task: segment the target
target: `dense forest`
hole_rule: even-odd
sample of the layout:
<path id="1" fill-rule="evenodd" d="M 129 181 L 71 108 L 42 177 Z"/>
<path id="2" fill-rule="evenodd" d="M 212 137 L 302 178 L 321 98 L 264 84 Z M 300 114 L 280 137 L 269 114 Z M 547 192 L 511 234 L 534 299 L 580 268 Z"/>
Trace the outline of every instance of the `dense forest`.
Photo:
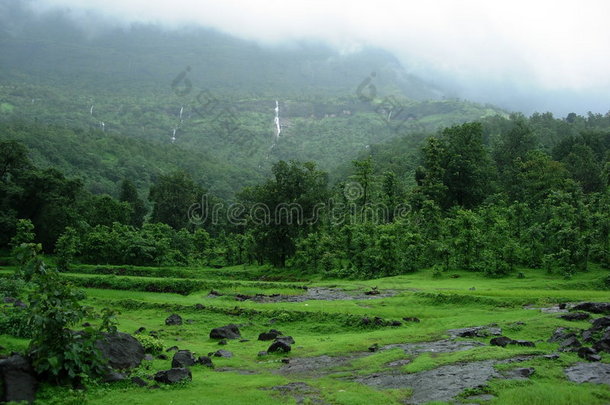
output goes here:
<path id="1" fill-rule="evenodd" d="M 548 113 L 504 118 L 499 116 L 442 129 L 436 133 L 418 133 L 370 147 L 368 152 L 332 176 L 318 168 L 315 162 L 279 161 L 273 164 L 270 179 L 245 188 L 228 200 L 209 192 L 189 173 L 193 166 L 151 177 L 152 186 L 147 194 L 140 193 L 137 186 L 147 169 L 114 173 L 116 196 L 93 193 L 85 188 L 82 179 L 62 173 L 59 169 L 38 167 L 32 160 L 30 149 L 15 139 L 2 141 L 2 223 L 5 231 L 1 245 L 8 249 L 11 237 L 29 222 L 44 250 L 87 263 L 106 264 L 161 265 L 195 264 L 220 266 L 247 263 L 269 263 L 278 267 L 288 266 L 329 276 L 372 278 L 401 274 L 432 267 L 439 272 L 462 268 L 498 277 L 518 271 L 520 266 L 539 268 L 569 277 L 579 271 L 586 271 L 589 262 L 610 266 L 610 218 L 607 213 L 609 168 L 610 117 L 592 114 L 585 118 L 574 114 L 559 120 Z M 56 138 L 74 136 L 73 130 L 14 122 L 4 124 L 4 133 L 45 142 L 42 133 L 49 132 Z M 87 144 L 78 149 L 61 151 L 65 159 L 78 167 Z M 86 166 L 91 179 L 104 177 L 104 166 Z M 107 140 L 102 134 L 92 133 L 91 142 Z M 118 141 L 126 148 L 139 141 L 127 139 Z"/>

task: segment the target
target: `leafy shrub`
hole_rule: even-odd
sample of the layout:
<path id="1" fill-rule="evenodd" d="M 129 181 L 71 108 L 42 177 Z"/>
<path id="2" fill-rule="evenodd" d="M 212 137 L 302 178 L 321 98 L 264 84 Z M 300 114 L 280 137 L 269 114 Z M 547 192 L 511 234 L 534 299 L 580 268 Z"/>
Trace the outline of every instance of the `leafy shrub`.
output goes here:
<path id="1" fill-rule="evenodd" d="M 11 307 L 0 312 L 0 334 L 5 334 L 19 338 L 30 338 L 33 336 L 33 332 L 28 323 L 28 315 L 25 309 L 17 307 Z"/>
<path id="2" fill-rule="evenodd" d="M 162 352 L 164 347 L 163 342 L 159 339 L 149 335 L 138 334 L 134 336 L 142 345 L 144 348 L 146 353 L 155 354 Z"/>
<path id="3" fill-rule="evenodd" d="M 90 308 L 82 306 L 80 302 L 84 297 L 83 293 L 74 289 L 62 279 L 56 269 L 47 268 L 39 256 L 40 245 L 25 243 L 16 249 L 21 258 L 30 258 L 26 261 L 22 260 L 22 274 L 25 281 L 30 281 L 35 286 L 28 293 L 29 306 L 27 312 L 27 324 L 32 334 L 28 351 L 35 369 L 40 375 L 56 381 L 77 381 L 85 378 L 101 376 L 106 370 L 106 363 L 95 344 L 103 331 L 116 331 L 112 323 L 114 314 L 106 309 L 101 317 L 102 321 L 99 329 L 87 328 L 81 333 L 75 333 L 70 328 L 81 323 L 84 318 L 96 316 Z"/>

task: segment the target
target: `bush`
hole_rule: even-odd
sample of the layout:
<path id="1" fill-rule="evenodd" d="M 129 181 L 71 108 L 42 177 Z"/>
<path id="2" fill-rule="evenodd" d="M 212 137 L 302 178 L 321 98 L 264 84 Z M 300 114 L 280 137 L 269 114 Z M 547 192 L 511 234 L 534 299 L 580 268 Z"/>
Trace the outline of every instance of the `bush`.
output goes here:
<path id="1" fill-rule="evenodd" d="M 25 309 L 17 307 L 11 307 L 0 312 L 0 334 L 5 334 L 19 338 L 32 338 L 33 334 L 33 330 L 28 326 L 28 314 Z"/>
<path id="2" fill-rule="evenodd" d="M 149 335 L 136 334 L 135 337 L 142 345 L 144 348 L 146 353 L 155 354 L 162 352 L 164 347 L 163 342 L 159 339 Z"/>

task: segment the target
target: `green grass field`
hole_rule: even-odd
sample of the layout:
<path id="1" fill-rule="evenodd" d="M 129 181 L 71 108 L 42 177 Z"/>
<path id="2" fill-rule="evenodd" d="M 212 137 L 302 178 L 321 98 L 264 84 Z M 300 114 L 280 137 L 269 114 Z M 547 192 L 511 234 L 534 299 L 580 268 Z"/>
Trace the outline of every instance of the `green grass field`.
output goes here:
<path id="1" fill-rule="evenodd" d="M 557 360 L 549 360 L 540 355 L 554 353 L 558 345 L 546 342 L 558 326 L 587 329 L 590 321 L 569 322 L 558 318 L 558 314 L 544 312 L 538 309 L 560 303 L 587 301 L 610 301 L 610 292 L 602 289 L 603 271 L 595 268 L 568 281 L 541 271 L 522 269 L 525 278 L 488 279 L 474 273 L 453 272 L 436 279 L 428 269 L 409 275 L 363 281 L 309 279 L 301 275 L 286 272 L 277 277 L 288 281 L 255 281 L 265 270 L 256 268 L 196 269 L 167 269 L 168 278 L 162 269 L 141 270 L 140 275 L 108 276 L 108 270 L 98 270 L 92 265 L 67 275 L 71 280 L 111 276 L 118 283 L 130 283 L 122 280 L 145 279 L 154 284 L 156 280 L 199 280 L 211 285 L 222 296 L 210 297 L 208 288 L 187 295 L 165 292 L 132 291 L 128 289 L 86 288 L 86 303 L 97 308 L 110 307 L 119 311 L 119 330 L 130 333 L 141 327 L 157 332 L 166 349 L 174 345 L 202 356 L 222 348 L 235 354 L 232 358 L 214 358 L 215 368 L 211 369 L 198 365 L 192 367 L 193 382 L 151 389 L 124 382 L 112 384 L 90 383 L 85 391 L 54 387 L 43 387 L 39 394 L 39 403 L 68 404 L 293 404 L 393 404 L 408 403 L 414 387 L 377 389 L 352 380 L 373 374 L 405 374 L 422 372 L 444 366 L 488 360 L 508 359 L 523 355 L 532 355 L 523 362 L 494 364 L 498 372 L 515 367 L 534 367 L 535 373 L 527 379 L 491 378 L 483 386 L 463 392 L 454 399 L 465 403 L 518 404 L 610 404 L 610 386 L 572 383 L 565 377 L 564 368 L 582 360 L 574 353 L 562 352 Z M 448 329 L 485 325 L 493 323 L 501 327 L 505 336 L 536 342 L 536 347 L 509 346 L 505 348 L 489 345 L 489 338 L 458 339 L 483 343 L 468 350 L 409 354 L 399 348 L 369 352 L 369 346 L 435 341 L 448 338 Z M 306 293 L 302 286 L 328 288 L 351 296 L 336 300 L 301 300 L 294 302 L 257 302 L 253 300 L 237 301 L 235 295 L 278 294 L 288 297 Z M 257 340 L 258 334 L 271 328 L 279 329 L 296 340 L 289 355 L 256 356 L 271 344 Z M 223 347 L 209 337 L 210 329 L 231 323 L 237 324 L 245 341 L 231 340 Z M 300 358 L 335 355 L 335 361 L 316 363 L 307 371 L 288 373 L 281 359 L 287 358 L 294 364 L 299 364 Z M 167 360 L 146 361 L 131 374 L 145 378 L 160 370 L 170 368 L 172 352 Z M 23 349 L 28 341 L 3 335 L 0 340 L 6 351 Z M 402 326 L 362 325 L 364 317 L 402 321 Z M 165 326 L 164 319 L 172 313 L 179 313 L 187 322 L 180 326 Z M 372 286 L 392 296 L 363 299 Z M 276 387 L 298 382 L 307 384 L 298 389 L 280 389 Z M 402 317 L 418 317 L 422 322 L 403 322 Z M 610 355 L 603 354 L 601 362 L 610 362 Z M 397 367 L 387 364 L 401 360 L 406 361 Z M 466 398 L 476 394 L 487 394 L 491 396 Z"/>

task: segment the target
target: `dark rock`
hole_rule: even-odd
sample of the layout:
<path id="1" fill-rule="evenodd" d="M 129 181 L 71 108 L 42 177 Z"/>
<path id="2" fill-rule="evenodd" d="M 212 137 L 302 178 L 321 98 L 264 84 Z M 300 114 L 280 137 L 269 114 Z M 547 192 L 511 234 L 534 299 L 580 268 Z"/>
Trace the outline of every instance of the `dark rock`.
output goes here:
<path id="1" fill-rule="evenodd" d="M 258 340 L 263 341 L 268 341 L 273 340 L 279 336 L 283 336 L 283 333 L 277 330 L 273 329 L 272 329 L 268 331 L 270 332 L 264 332 L 260 334 L 259 335 Z"/>
<path id="2" fill-rule="evenodd" d="M 363 317 L 361 321 L 362 324 L 365 325 L 370 325 L 371 323 L 371 322 L 370 318 L 366 317 Z"/>
<path id="3" fill-rule="evenodd" d="M 127 378 L 126 374 L 114 371 L 110 371 L 112 372 L 107 373 L 102 379 L 103 382 L 108 383 L 112 383 L 116 382 L 125 381 Z"/>
<path id="4" fill-rule="evenodd" d="M 134 333 L 135 334 L 140 334 L 144 332 L 145 330 L 146 332 L 146 328 L 142 326 L 143 327 L 139 327 Z"/>
<path id="5" fill-rule="evenodd" d="M 187 368 L 171 368 L 173 369 L 160 371 L 155 374 L 154 379 L 157 382 L 167 384 L 173 384 L 178 383 L 184 381 L 188 381 L 192 380 L 192 375 L 191 371 Z"/>
<path id="6" fill-rule="evenodd" d="M 35 399 L 36 393 L 38 386 L 34 371 L 29 361 L 19 354 L 14 354 L 7 358 L 0 360 L 0 379 L 4 388 L 4 391 L 1 398 L 3 402 L 9 402 L 13 401 L 18 402 L 25 401 L 31 404 Z"/>
<path id="7" fill-rule="evenodd" d="M 383 319 L 379 317 L 375 317 L 373 321 L 375 325 L 381 326 L 385 324 L 384 320 Z"/>
<path id="8" fill-rule="evenodd" d="M 173 326 L 182 325 L 183 321 L 181 316 L 177 314 L 173 314 L 171 315 L 165 319 L 165 324 L 169 326 Z"/>
<path id="9" fill-rule="evenodd" d="M 603 330 L 608 327 L 610 327 L 610 317 L 606 316 L 606 317 L 597 318 L 592 321 L 592 327 L 589 329 L 593 332 L 597 332 Z"/>
<path id="10" fill-rule="evenodd" d="M 209 336 L 213 339 L 236 339 L 241 337 L 241 335 L 237 325 L 231 324 L 225 326 L 212 329 Z"/>
<path id="11" fill-rule="evenodd" d="M 566 303 L 562 303 L 558 304 L 559 309 L 566 309 L 567 305 Z"/>
<path id="12" fill-rule="evenodd" d="M 158 337 L 158 332 L 153 330 L 151 331 L 149 331 L 149 335 L 153 337 L 158 338 L 159 336 Z"/>
<path id="13" fill-rule="evenodd" d="M 368 348 L 369 352 L 377 352 L 379 349 L 379 344 L 377 343 L 375 343 Z"/>
<path id="14" fill-rule="evenodd" d="M 23 309 L 27 308 L 27 304 L 20 300 L 15 300 L 17 301 L 13 302 L 13 306 L 17 308 L 23 308 Z"/>
<path id="15" fill-rule="evenodd" d="M 205 309 L 205 306 L 202 304 L 198 303 L 194 305 L 194 308 L 197 310 L 201 310 Z"/>
<path id="16" fill-rule="evenodd" d="M 247 339 L 240 339 L 239 342 L 242 343 L 248 342 L 251 340 Z"/>
<path id="17" fill-rule="evenodd" d="M 276 340 L 276 341 L 272 343 L 269 347 L 267 351 L 269 353 L 284 352 L 284 353 L 292 351 L 291 350 L 291 345 L 285 341 L 281 340 Z"/>
<path id="18" fill-rule="evenodd" d="M 610 353 L 610 331 L 607 331 L 598 341 L 594 343 L 594 349 L 598 352 L 602 352 Z"/>
<path id="19" fill-rule="evenodd" d="M 233 357 L 233 353 L 229 351 L 225 350 L 219 350 L 215 352 L 212 355 L 215 357 L 229 358 Z"/>
<path id="20" fill-rule="evenodd" d="M 560 347 L 559 350 L 562 351 L 575 351 L 582 346 L 581 342 L 574 336 L 572 336 L 565 340 L 560 343 Z"/>
<path id="21" fill-rule="evenodd" d="M 365 292 L 364 294 L 367 295 L 379 295 L 380 293 L 377 288 L 378 287 L 372 287 L 371 290 Z"/>
<path id="22" fill-rule="evenodd" d="M 228 343 L 226 339 L 223 339 L 219 341 L 218 344 L 221 345 L 227 345 Z"/>
<path id="23" fill-rule="evenodd" d="M 598 302 L 584 302 L 586 303 L 581 303 L 573 307 L 573 310 L 578 311 L 584 311 L 599 314 L 610 314 L 610 303 Z"/>
<path id="24" fill-rule="evenodd" d="M 282 357 L 281 362 L 285 364 L 289 364 L 290 363 L 290 359 L 288 358 L 283 358 Z"/>
<path id="25" fill-rule="evenodd" d="M 208 295 L 209 296 L 215 296 L 217 297 L 220 296 L 224 295 L 215 290 L 211 290 Z"/>
<path id="26" fill-rule="evenodd" d="M 586 330 L 582 332 L 581 336 L 583 341 L 590 343 L 594 341 L 594 337 L 593 335 L 594 333 L 590 330 Z"/>
<path id="27" fill-rule="evenodd" d="M 576 337 L 575 333 L 574 333 L 567 329 L 562 327 L 560 327 L 555 330 L 553 334 L 547 341 L 547 342 L 552 343 L 561 343 L 569 339 L 570 338 L 574 338 Z"/>
<path id="28" fill-rule="evenodd" d="M 582 347 L 580 348 L 579 348 L 577 353 L 579 357 L 589 361 L 600 361 L 601 357 L 597 354 L 597 351 L 592 348 L 586 347 Z"/>
<path id="29" fill-rule="evenodd" d="M 141 387 L 146 387 L 148 384 L 145 380 L 141 378 L 136 376 L 137 377 L 132 377 L 131 380 L 132 383 Z"/>
<path id="30" fill-rule="evenodd" d="M 420 321 L 420 319 L 416 317 L 403 317 L 402 319 L 407 322 L 414 322 L 419 323 Z"/>
<path id="31" fill-rule="evenodd" d="M 514 340 L 504 336 L 501 336 L 490 339 L 490 343 L 491 345 L 496 346 L 506 347 L 506 345 L 507 345 L 513 342 L 513 341 Z"/>
<path id="32" fill-rule="evenodd" d="M 475 326 L 477 327 L 472 327 L 457 329 L 452 329 L 447 332 L 453 337 L 478 337 L 483 338 L 491 336 L 498 336 L 502 334 L 502 329 L 494 326 Z"/>
<path id="33" fill-rule="evenodd" d="M 524 340 L 514 340 L 509 344 L 515 345 L 527 347 L 535 347 L 535 345 L 533 342 Z"/>
<path id="34" fill-rule="evenodd" d="M 87 327 L 91 327 L 91 324 L 88 322 L 83 323 L 81 326 L 87 328 Z"/>
<path id="35" fill-rule="evenodd" d="M 391 326 L 396 327 L 402 326 L 402 323 L 399 321 L 395 320 L 391 322 Z"/>
<path id="36" fill-rule="evenodd" d="M 214 367 L 212 360 L 209 356 L 200 356 L 197 360 L 197 362 L 201 365 L 206 366 L 212 368 Z"/>
<path id="37" fill-rule="evenodd" d="M 559 318 L 569 321 L 579 321 L 586 320 L 590 318 L 590 314 L 585 312 L 574 312 L 570 313 L 559 316 Z"/>
<path id="38" fill-rule="evenodd" d="M 295 344 L 295 341 L 292 336 L 280 336 L 276 338 L 275 341 L 281 341 L 290 345 L 293 344 Z"/>
<path id="39" fill-rule="evenodd" d="M 182 368 L 189 367 L 195 364 L 196 360 L 192 353 L 188 350 L 180 350 L 174 354 L 172 361 L 172 368 Z"/>
<path id="40" fill-rule="evenodd" d="M 236 300 L 239 301 L 243 301 L 252 299 L 253 297 L 249 295 L 241 294 L 237 294 L 235 297 Z"/>
<path id="41" fill-rule="evenodd" d="M 266 351 L 260 351 L 257 356 L 259 357 L 263 357 L 268 355 L 268 352 Z"/>
<path id="42" fill-rule="evenodd" d="M 532 375 L 534 374 L 535 370 L 532 366 L 528 368 L 518 368 L 510 370 L 504 375 L 509 378 L 528 378 Z"/>
<path id="43" fill-rule="evenodd" d="M 166 352 L 177 351 L 179 350 L 178 346 L 174 346 L 170 347 L 167 350 L 166 348 Z"/>
<path id="44" fill-rule="evenodd" d="M 168 360 L 168 356 L 164 354 L 160 354 L 155 358 L 162 360 Z"/>
<path id="45" fill-rule="evenodd" d="M 141 343 L 137 339 L 126 333 L 119 332 L 112 334 L 105 333 L 102 338 L 95 343 L 96 347 L 99 349 L 103 357 L 108 360 L 108 365 L 115 369 L 125 369 L 138 367 L 141 363 L 145 355 L 145 351 Z"/>
<path id="46" fill-rule="evenodd" d="M 551 353 L 553 354 L 543 355 L 542 357 L 549 360 L 556 360 L 560 358 L 559 354 L 555 353 Z"/>

